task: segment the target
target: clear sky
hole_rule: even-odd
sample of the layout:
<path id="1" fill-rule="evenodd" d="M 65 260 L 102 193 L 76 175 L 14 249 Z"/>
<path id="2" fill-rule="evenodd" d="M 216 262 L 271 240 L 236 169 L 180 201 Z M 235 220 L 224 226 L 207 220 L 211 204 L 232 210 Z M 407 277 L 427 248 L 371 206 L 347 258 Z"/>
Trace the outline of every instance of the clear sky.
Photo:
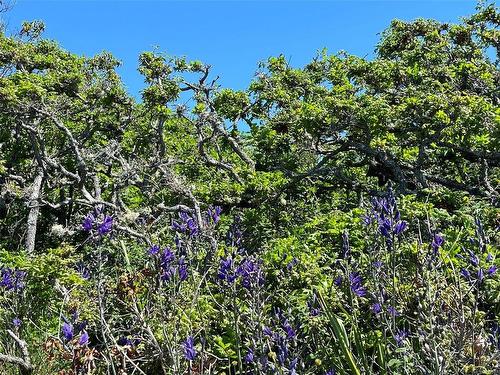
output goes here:
<path id="1" fill-rule="evenodd" d="M 409 20 L 420 17 L 431 18 L 447 22 L 457 22 L 459 17 L 472 14 L 476 5 L 475 1 L 252 1 L 79 1 L 17 0 L 15 6 L 5 17 L 10 29 L 17 29 L 23 20 L 42 19 L 46 24 L 45 36 L 56 40 L 65 48 L 73 52 L 89 56 L 104 50 L 113 53 L 123 64 L 119 71 L 130 93 L 138 97 L 144 81 L 137 71 L 137 62 L 139 53 L 156 47 L 170 55 L 183 55 L 190 59 L 201 60 L 212 65 L 214 73 L 220 75 L 220 81 L 224 86 L 244 90 L 252 78 L 259 62 L 271 56 L 283 53 L 294 66 L 302 66 L 313 58 L 318 50 L 325 48 L 331 53 L 343 50 L 356 55 L 370 57 L 379 37 L 378 33 L 384 30 L 393 18 Z"/>

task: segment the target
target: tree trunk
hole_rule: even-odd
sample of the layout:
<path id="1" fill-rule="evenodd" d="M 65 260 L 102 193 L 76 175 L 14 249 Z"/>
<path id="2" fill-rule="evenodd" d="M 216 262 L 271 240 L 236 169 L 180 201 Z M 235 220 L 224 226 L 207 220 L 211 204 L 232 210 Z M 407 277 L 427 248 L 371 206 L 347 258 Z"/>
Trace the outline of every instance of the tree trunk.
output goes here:
<path id="1" fill-rule="evenodd" d="M 25 246 L 26 250 L 28 254 L 32 254 L 34 252 L 38 218 L 39 212 L 39 202 L 44 173 L 42 169 L 38 167 L 36 176 L 33 183 L 29 200 L 29 207 L 30 209 L 28 217 L 27 226 L 27 232 Z"/>

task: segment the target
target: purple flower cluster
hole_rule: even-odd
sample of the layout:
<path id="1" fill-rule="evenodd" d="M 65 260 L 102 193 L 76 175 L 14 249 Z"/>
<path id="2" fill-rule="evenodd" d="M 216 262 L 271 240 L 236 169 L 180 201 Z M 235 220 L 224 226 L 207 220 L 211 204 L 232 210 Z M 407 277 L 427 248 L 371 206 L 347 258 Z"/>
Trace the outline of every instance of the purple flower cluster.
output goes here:
<path id="1" fill-rule="evenodd" d="M 63 337 L 63 341 L 67 343 L 73 340 L 76 336 L 81 335 L 77 341 L 78 345 L 83 346 L 88 345 L 89 341 L 89 336 L 85 329 L 87 325 L 87 321 L 78 321 L 78 314 L 76 310 L 72 313 L 70 321 L 63 316 L 64 321 L 61 327 L 61 336 Z"/>
<path id="2" fill-rule="evenodd" d="M 160 279 L 167 282 L 173 279 L 177 275 L 180 281 L 185 281 L 188 277 L 188 265 L 184 256 L 177 257 L 171 249 L 172 248 L 166 247 L 161 253 L 159 245 L 154 245 L 149 248 L 148 253 L 150 256 L 159 257 Z"/>
<path id="3" fill-rule="evenodd" d="M 498 268 L 493 264 L 493 256 L 490 254 L 488 254 L 486 260 L 487 264 L 487 268 L 480 266 L 480 260 L 476 253 L 471 250 L 466 250 L 468 256 L 467 258 L 460 254 L 457 255 L 458 258 L 467 260 L 468 267 L 462 268 L 460 272 L 463 277 L 467 280 L 471 282 L 476 282 L 479 284 L 481 284 L 485 278 L 489 277 L 495 274 Z"/>
<path id="4" fill-rule="evenodd" d="M 82 229 L 87 232 L 91 232 L 92 230 L 96 229 L 98 234 L 101 236 L 105 236 L 107 234 L 111 232 L 113 225 L 113 219 L 111 216 L 105 215 L 102 220 L 98 225 L 97 221 L 98 213 L 94 212 L 94 213 L 90 212 L 84 219 L 82 223 Z"/>
<path id="5" fill-rule="evenodd" d="M 436 234 L 434 234 L 431 244 L 432 252 L 434 256 L 436 256 L 439 250 L 443 245 L 444 243 L 444 239 L 442 235 L 438 233 Z"/>
<path id="6" fill-rule="evenodd" d="M 191 361 L 195 360 L 197 353 L 194 344 L 194 338 L 190 335 L 184 342 L 183 344 L 184 356 L 187 360 Z"/>
<path id="7" fill-rule="evenodd" d="M 23 290 L 25 286 L 25 282 L 26 272 L 24 271 L 8 268 L 0 268 L 0 287 L 1 287 L 8 291 L 12 290 L 16 292 Z"/>
<path id="8" fill-rule="evenodd" d="M 222 212 L 222 208 L 219 206 L 211 207 L 213 206 L 209 207 L 207 211 L 209 219 L 215 224 L 217 224 L 220 219 L 220 216 Z"/>
<path id="9" fill-rule="evenodd" d="M 363 281 L 361 276 L 360 276 L 358 272 L 354 272 L 349 275 L 350 288 L 353 293 L 357 296 L 360 297 L 364 297 L 367 293 L 367 291 L 362 282 Z"/>
<path id="10" fill-rule="evenodd" d="M 172 221 L 172 229 L 177 232 L 187 234 L 191 237 L 196 236 L 199 232 L 199 228 L 197 223 L 195 219 L 185 212 L 180 212 L 179 217 L 180 221 Z"/>
<path id="11" fill-rule="evenodd" d="M 132 338 L 128 336 L 122 336 L 117 340 L 117 344 L 120 346 L 136 347 L 136 346 L 140 344 L 141 340 L 138 338 Z"/>
<path id="12" fill-rule="evenodd" d="M 288 319 L 279 308 L 275 308 L 273 316 L 274 325 L 277 329 L 273 332 L 269 327 L 263 327 L 263 332 L 269 341 L 267 345 L 276 353 L 276 357 L 280 366 L 287 368 L 290 374 L 295 374 L 298 363 L 298 358 L 293 355 L 293 350 L 297 336 L 296 328 L 294 328 Z"/>
<path id="13" fill-rule="evenodd" d="M 225 258 L 221 258 L 217 275 L 219 280 L 223 281 L 229 284 L 235 283 L 235 280 L 239 279 L 243 287 L 250 290 L 254 287 L 264 285 L 264 274 L 259 261 L 248 257 L 242 260 L 236 268 L 234 262 L 233 257 L 229 256 Z"/>
<path id="14" fill-rule="evenodd" d="M 383 197 L 374 197 L 372 200 L 372 209 L 370 214 L 364 217 L 364 221 L 368 225 L 375 223 L 377 224 L 379 233 L 384 237 L 388 245 L 392 244 L 394 236 L 398 237 L 408 228 L 408 223 L 400 218 L 400 213 L 397 207 L 397 202 L 391 189 L 389 189 L 387 195 Z"/>
<path id="15" fill-rule="evenodd" d="M 408 336 L 408 331 L 404 330 L 399 330 L 395 333 L 394 337 L 395 343 L 396 341 L 397 346 L 402 346 L 404 341 Z"/>

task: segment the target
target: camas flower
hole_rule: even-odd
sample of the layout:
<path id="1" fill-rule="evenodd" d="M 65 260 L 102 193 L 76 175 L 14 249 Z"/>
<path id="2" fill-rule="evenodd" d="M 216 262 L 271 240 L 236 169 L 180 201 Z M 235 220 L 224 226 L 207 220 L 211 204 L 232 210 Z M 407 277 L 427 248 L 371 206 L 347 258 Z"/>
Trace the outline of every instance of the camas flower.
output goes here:
<path id="1" fill-rule="evenodd" d="M 234 281 L 236 277 L 233 273 L 232 270 L 233 266 L 233 262 L 232 258 L 229 256 L 226 258 L 221 258 L 219 265 L 218 275 L 217 275 L 220 280 L 224 280 L 230 283 L 234 282 Z"/>
<path id="2" fill-rule="evenodd" d="M 99 235 L 103 236 L 107 234 L 112 230 L 113 222 L 113 218 L 110 216 L 105 216 L 105 217 L 102 223 L 99 225 L 98 230 Z"/>
<path id="3" fill-rule="evenodd" d="M 309 300 L 307 303 L 309 310 L 310 316 L 312 316 L 314 317 L 319 315 L 321 311 L 319 307 L 317 307 L 317 298 L 315 294 L 314 293 L 312 300 Z"/>
<path id="4" fill-rule="evenodd" d="M 89 280 L 91 275 L 90 274 L 90 270 L 86 267 L 84 263 L 80 262 L 76 264 L 76 270 L 84 280 Z"/>
<path id="5" fill-rule="evenodd" d="M 2 287 L 6 290 L 12 290 L 16 292 L 23 290 L 25 286 L 25 282 L 26 272 L 24 271 L 7 268 L 0 268 L 0 287 Z"/>
<path id="6" fill-rule="evenodd" d="M 239 252 L 242 252 L 243 234 L 241 230 L 241 218 L 238 216 L 236 216 L 233 223 L 230 227 L 227 233 L 226 243 L 228 246 L 235 247 L 237 248 Z"/>
<path id="7" fill-rule="evenodd" d="M 264 325 L 263 330 L 264 335 L 269 336 L 267 337 L 272 337 L 273 335 L 272 331 L 269 327 L 265 326 Z"/>
<path id="8" fill-rule="evenodd" d="M 493 275 L 497 270 L 497 267 L 494 265 L 493 265 L 489 267 L 487 271 L 488 276 L 489 275 Z"/>
<path id="9" fill-rule="evenodd" d="M 80 346 L 84 346 L 88 344 L 89 340 L 89 336 L 87 332 L 84 331 L 80 337 L 78 341 L 78 343 Z"/>
<path id="10" fill-rule="evenodd" d="M 246 363 L 252 363 L 254 360 L 254 351 L 250 348 L 244 358 Z"/>
<path id="11" fill-rule="evenodd" d="M 397 311 L 395 307 L 391 306 L 389 306 L 388 305 L 387 310 L 391 316 L 396 317 L 396 316 L 400 316 L 401 314 Z"/>
<path id="12" fill-rule="evenodd" d="M 479 265 L 479 259 L 475 253 L 469 250 L 468 249 L 469 255 L 469 260 L 470 264 L 476 267 Z"/>
<path id="13" fill-rule="evenodd" d="M 194 340 L 192 336 L 189 336 L 183 344 L 184 354 L 184 356 L 187 360 L 192 361 L 196 358 L 197 353 L 194 346 Z"/>
<path id="14" fill-rule="evenodd" d="M 372 312 L 377 315 L 377 314 L 381 313 L 382 309 L 382 305 L 379 303 L 374 303 L 371 307 Z"/>
<path id="15" fill-rule="evenodd" d="M 220 206 L 216 206 L 214 207 L 209 207 L 208 210 L 208 214 L 209 218 L 213 221 L 214 224 L 217 224 L 220 219 L 220 215 L 222 211 L 222 209 Z"/>
<path id="16" fill-rule="evenodd" d="M 148 250 L 148 254 L 152 256 L 157 255 L 160 251 L 160 247 L 157 245 L 155 244 L 151 246 Z"/>
<path id="17" fill-rule="evenodd" d="M 401 234 L 406 230 L 407 226 L 407 222 L 405 221 L 399 221 L 396 225 L 394 229 L 394 234 L 398 236 Z"/>
<path id="18" fill-rule="evenodd" d="M 199 230 L 198 231 L 198 226 L 194 218 L 190 217 L 188 213 L 184 212 L 180 212 L 179 214 L 180 222 L 174 221 L 173 220 L 172 227 L 175 231 L 182 233 L 187 233 L 188 235 L 192 237 L 197 235 Z"/>
<path id="19" fill-rule="evenodd" d="M 289 261 L 286 267 L 288 271 L 291 271 L 293 268 L 294 267 L 299 263 L 299 260 L 298 259 L 294 257 L 290 262 Z"/>
<path id="20" fill-rule="evenodd" d="M 286 332 L 288 340 L 296 336 L 296 333 L 292 326 L 289 323 L 287 319 L 286 318 L 283 322 L 283 326 L 282 327 L 285 332 Z"/>
<path id="21" fill-rule="evenodd" d="M 398 330 L 394 336 L 395 341 L 398 346 L 402 346 L 404 339 L 406 339 L 408 335 L 408 332 L 404 330 Z"/>
<path id="22" fill-rule="evenodd" d="M 470 272 L 466 269 L 462 268 L 460 272 L 460 273 L 466 280 L 470 280 L 471 276 Z"/>
<path id="23" fill-rule="evenodd" d="M 90 213 L 83 219 L 82 226 L 83 230 L 88 232 L 92 230 L 95 220 L 94 214 Z"/>
<path id="24" fill-rule="evenodd" d="M 479 268 L 477 272 L 477 278 L 479 282 L 482 282 L 484 278 L 484 272 L 482 268 Z"/>
<path id="25" fill-rule="evenodd" d="M 12 322 L 15 328 L 18 328 L 21 324 L 22 322 L 20 318 L 16 317 L 12 320 Z"/>
<path id="26" fill-rule="evenodd" d="M 67 322 L 64 322 L 61 329 L 61 333 L 65 341 L 67 342 L 73 339 L 74 333 L 74 329 L 72 324 Z"/>
<path id="27" fill-rule="evenodd" d="M 129 338 L 131 337 L 122 336 L 117 340 L 117 344 L 121 346 L 125 346 L 134 347 L 140 344 L 141 340 L 137 338 L 135 339 Z"/>
<path id="28" fill-rule="evenodd" d="M 255 286 L 264 284 L 264 279 L 262 270 L 257 262 L 251 259 L 247 258 L 240 264 L 236 271 L 236 275 L 241 278 L 241 283 L 246 289 L 250 289 Z"/>
<path id="29" fill-rule="evenodd" d="M 354 272 L 349 275 L 350 287 L 351 291 L 356 295 L 359 297 L 363 297 L 367 294 L 367 290 L 366 289 L 362 284 L 362 279 L 358 272 Z"/>
<path id="30" fill-rule="evenodd" d="M 184 257 L 181 257 L 178 262 L 178 270 L 179 280 L 182 281 L 186 280 L 188 276 L 188 266 L 185 262 Z"/>
<path id="31" fill-rule="evenodd" d="M 443 236 L 440 234 L 434 234 L 433 239 L 431 245 L 433 252 L 434 255 L 436 255 L 438 251 L 439 248 L 443 246 L 444 240 Z"/>
<path id="32" fill-rule="evenodd" d="M 294 358 L 290 363 L 290 375 L 296 375 L 296 369 L 298 362 L 298 358 Z"/>
<path id="33" fill-rule="evenodd" d="M 334 283 L 337 287 L 340 287 L 343 281 L 343 280 L 342 276 L 339 276 L 335 278 Z"/>

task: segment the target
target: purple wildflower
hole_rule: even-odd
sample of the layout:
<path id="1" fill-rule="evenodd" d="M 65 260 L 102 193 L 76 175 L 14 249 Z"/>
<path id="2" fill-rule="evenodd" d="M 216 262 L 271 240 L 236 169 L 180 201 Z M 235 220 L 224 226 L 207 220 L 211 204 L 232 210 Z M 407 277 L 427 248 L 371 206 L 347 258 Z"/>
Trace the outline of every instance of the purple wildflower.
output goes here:
<path id="1" fill-rule="evenodd" d="M 342 276 L 339 276 L 335 278 L 334 283 L 335 286 L 340 287 L 342 283 L 343 279 Z"/>
<path id="2" fill-rule="evenodd" d="M 434 234 L 431 246 L 433 250 L 433 254 L 436 255 L 438 251 L 439 248 L 443 245 L 444 241 L 444 239 L 442 235 L 440 234 Z"/>
<path id="3" fill-rule="evenodd" d="M 140 344 L 141 340 L 137 338 L 136 339 L 132 339 L 128 337 L 124 336 L 122 336 L 117 340 L 117 344 L 121 346 L 127 346 L 134 347 Z"/>
<path id="4" fill-rule="evenodd" d="M 103 236 L 109 233 L 112 229 L 113 222 L 113 218 L 110 216 L 105 216 L 105 217 L 102 223 L 99 225 L 98 230 L 99 235 Z"/>
<path id="5" fill-rule="evenodd" d="M 178 272 L 180 281 L 184 281 L 187 279 L 188 275 L 188 266 L 185 262 L 184 257 L 181 257 L 179 260 L 178 264 L 179 264 L 178 268 Z"/>
<path id="6" fill-rule="evenodd" d="M 351 291 L 359 297 L 363 297 L 367 294 L 367 290 L 366 289 L 362 284 L 362 279 L 358 272 L 352 272 L 349 277 L 350 283 L 350 287 Z"/>
<path id="7" fill-rule="evenodd" d="M 228 246 L 235 247 L 240 251 L 242 250 L 241 246 L 243 241 L 243 234 L 241 228 L 241 218 L 238 216 L 236 216 L 233 223 L 230 227 L 227 233 L 227 236 L 226 243 Z"/>
<path id="8" fill-rule="evenodd" d="M 469 250 L 468 249 L 469 255 L 469 260 L 470 264 L 476 267 L 479 265 L 479 259 L 475 253 Z"/>
<path id="9" fill-rule="evenodd" d="M 92 230 L 95 220 L 94 214 L 90 213 L 83 219 L 82 226 L 83 230 L 88 232 Z"/>
<path id="10" fill-rule="evenodd" d="M 194 340 L 192 336 L 189 336 L 183 344 L 184 354 L 184 356 L 187 360 L 192 361 L 195 359 L 197 353 L 194 346 Z"/>
<path id="11" fill-rule="evenodd" d="M 22 322 L 20 318 L 19 317 L 15 317 L 12 321 L 13 324 L 15 328 L 21 327 L 20 326 Z"/>
<path id="12" fill-rule="evenodd" d="M 80 346 L 84 346 L 88 344 L 89 340 L 89 336 L 87 332 L 84 331 L 81 336 L 78 342 L 78 343 Z"/>
<path id="13" fill-rule="evenodd" d="M 192 237 L 197 235 L 198 233 L 198 226 L 194 218 L 190 217 L 188 213 L 184 212 L 180 212 L 179 215 L 181 222 L 173 221 L 172 226 L 173 229 L 178 232 L 190 234 L 188 235 Z"/>
<path id="14" fill-rule="evenodd" d="M 399 235 L 406 230 L 407 226 L 407 222 L 405 221 L 399 221 L 396 225 L 394 230 L 394 234 L 397 235 Z"/>
<path id="15" fill-rule="evenodd" d="M 263 285 L 264 281 L 264 277 L 263 276 L 262 271 L 258 263 L 251 259 L 246 258 L 240 265 L 236 270 L 236 274 L 241 277 L 241 283 L 246 289 L 250 289 L 253 286 L 259 285 Z"/>
<path id="16" fill-rule="evenodd" d="M 309 310 L 310 316 L 314 317 L 319 315 L 320 313 L 320 308 L 316 306 L 317 304 L 317 300 L 316 295 L 313 295 L 313 297 L 311 301 L 310 299 L 307 303 Z"/>
<path id="17" fill-rule="evenodd" d="M 405 338 L 407 338 L 408 334 L 408 332 L 404 330 L 398 330 L 394 336 L 394 338 L 396 342 L 397 345 L 400 346 L 402 345 Z"/>
<path id="18" fill-rule="evenodd" d="M 377 314 L 381 313 L 382 309 L 382 305 L 379 303 L 374 303 L 371 307 L 372 312 L 377 315 Z"/>
<path id="19" fill-rule="evenodd" d="M 477 278 L 479 282 L 482 282 L 484 278 L 484 272 L 482 268 L 479 268 L 477 272 Z"/>
<path id="20" fill-rule="evenodd" d="M 400 315 L 400 313 L 395 309 L 396 308 L 392 306 L 388 306 L 387 309 L 387 310 L 391 316 L 395 317 Z"/>
<path id="21" fill-rule="evenodd" d="M 208 214 L 210 218 L 213 222 L 215 224 L 217 224 L 220 219 L 220 215 L 222 211 L 222 209 L 220 206 L 216 206 L 214 207 L 209 207 L 208 212 Z"/>
<path id="22" fill-rule="evenodd" d="M 292 326 L 289 323 L 287 319 L 285 319 L 283 323 L 283 329 L 286 333 L 287 334 L 287 338 L 290 339 L 296 336 L 296 333 Z"/>
<path id="23" fill-rule="evenodd" d="M 8 290 L 21 291 L 23 288 L 24 290 L 26 273 L 27 272 L 19 270 L 15 270 L 8 268 L 2 268 L 0 271 L 0 286 Z"/>
<path id="24" fill-rule="evenodd" d="M 148 254 L 152 256 L 156 255 L 160 252 L 160 248 L 159 245 L 153 244 L 148 250 Z"/>
<path id="25" fill-rule="evenodd" d="M 73 325 L 67 322 L 64 322 L 61 329 L 61 333 L 63 337 L 66 342 L 70 341 L 73 337 L 74 336 L 74 332 Z"/>
<path id="26" fill-rule="evenodd" d="M 218 277 L 220 280 L 224 280 L 230 283 L 234 282 L 235 276 L 231 273 L 233 266 L 233 262 L 232 258 L 229 256 L 226 258 L 221 258 L 218 273 Z"/>
<path id="27" fill-rule="evenodd" d="M 90 274 L 90 270 L 86 267 L 84 263 L 80 262 L 76 265 L 76 270 L 84 280 L 89 280 L 91 275 Z"/>
<path id="28" fill-rule="evenodd" d="M 362 217 L 363 221 L 363 223 L 367 226 L 371 224 L 372 222 L 373 221 L 371 216 L 367 215 L 363 215 Z"/>
<path id="29" fill-rule="evenodd" d="M 273 336 L 272 330 L 269 327 L 265 326 L 264 325 L 263 330 L 264 335 L 269 336 L 269 337 Z"/>
<path id="30" fill-rule="evenodd" d="M 489 267 L 487 271 L 486 271 L 488 275 L 492 275 L 497 271 L 497 267 L 494 265 L 493 265 Z"/>
<path id="31" fill-rule="evenodd" d="M 293 267 L 294 267 L 299 263 L 298 259 L 294 257 L 287 265 L 286 267 L 288 271 L 291 271 Z"/>
<path id="32" fill-rule="evenodd" d="M 469 271 L 466 269 L 462 268 L 460 272 L 460 273 L 466 280 L 470 280 L 471 276 Z"/>
<path id="33" fill-rule="evenodd" d="M 298 362 L 298 358 L 294 358 L 290 363 L 290 375 L 295 375 L 296 373 L 296 369 Z"/>
<path id="34" fill-rule="evenodd" d="M 244 358 L 246 363 L 252 363 L 254 360 L 254 351 L 250 348 Z"/>
<path id="35" fill-rule="evenodd" d="M 379 225 L 379 231 L 382 235 L 388 239 L 390 239 L 391 235 L 391 227 L 392 227 L 391 223 L 389 219 L 383 219 Z"/>

